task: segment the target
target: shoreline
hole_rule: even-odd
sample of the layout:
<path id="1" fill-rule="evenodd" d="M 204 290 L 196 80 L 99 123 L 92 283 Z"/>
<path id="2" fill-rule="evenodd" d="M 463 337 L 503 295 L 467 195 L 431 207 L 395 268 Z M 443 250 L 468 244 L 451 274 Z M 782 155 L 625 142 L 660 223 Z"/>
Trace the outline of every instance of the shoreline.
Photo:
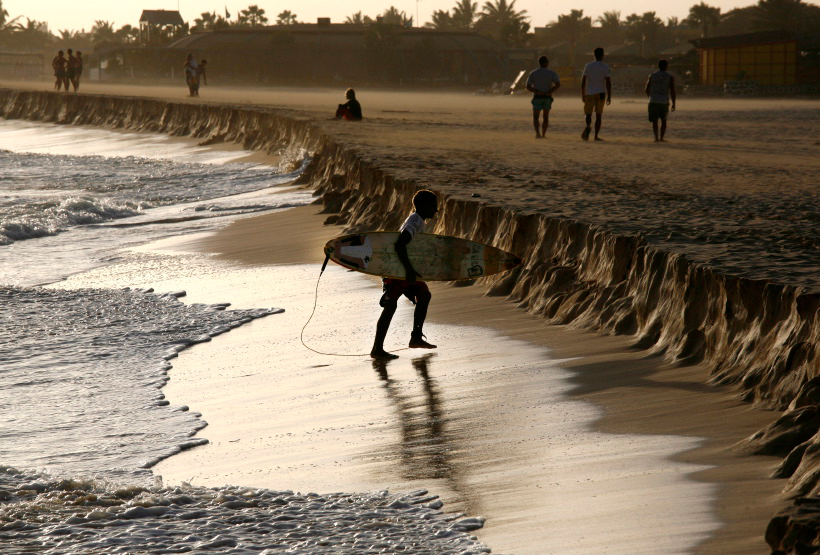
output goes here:
<path id="1" fill-rule="evenodd" d="M 745 399 L 769 408 L 784 408 L 813 374 L 818 328 L 817 292 L 770 281 L 734 277 L 675 253 L 677 227 L 670 225 L 669 252 L 643 242 L 641 238 L 611 232 L 625 229 L 614 211 L 574 213 L 552 207 L 568 201 L 571 206 L 615 208 L 603 193 L 589 202 L 587 196 L 598 190 L 626 200 L 629 211 L 642 210 L 628 189 L 653 191 L 651 184 L 633 177 L 651 172 L 651 159 L 630 135 L 620 141 L 621 155 L 583 175 L 569 174 L 561 163 L 542 185 L 524 169 L 534 158 L 503 146 L 521 147 L 525 142 L 497 125 L 499 116 L 488 115 L 489 133 L 468 136 L 457 115 L 444 112 L 377 119 L 356 128 L 318 122 L 303 108 L 266 116 L 257 108 L 249 109 L 240 128 L 231 127 L 213 104 L 199 106 L 187 103 L 179 108 L 166 105 L 162 131 L 197 136 L 219 136 L 258 149 L 303 147 L 316 153 L 318 161 L 305 180 L 322 196 L 326 210 L 337 213 L 335 220 L 352 228 L 392 226 L 412 189 L 432 183 L 446 192 L 445 217 L 436 224 L 436 232 L 465 236 L 526 255 L 533 263 L 510 278 L 491 284 L 491 294 L 509 297 L 549 322 L 621 334 L 642 346 L 638 359 L 655 356 L 667 363 L 686 364 L 667 375 L 684 376 L 690 389 L 711 389 L 704 383 L 742 384 L 730 388 L 727 399 L 741 391 Z M 762 137 L 729 145 L 720 133 L 701 143 L 690 139 L 664 156 L 674 156 L 677 164 L 693 163 L 692 169 L 670 176 L 668 195 L 701 176 L 708 178 L 698 186 L 695 209 L 709 207 L 718 192 L 736 187 L 740 199 L 775 199 L 783 190 L 769 191 L 771 173 L 757 166 L 752 153 Z M 727 266 L 755 260 L 764 275 L 775 272 L 799 283 L 805 275 L 817 274 L 807 250 L 783 248 L 784 258 L 749 257 L 743 249 L 755 247 L 756 219 L 726 223 L 729 233 L 753 231 Z M 785 168 L 794 199 L 812 198 L 812 146 L 800 145 L 792 154 L 770 141 L 768 162 L 775 171 Z M 451 125 L 447 135 L 454 145 L 469 144 L 469 149 L 430 147 L 428 125 Z M 489 157 L 486 163 L 462 160 L 463 156 L 496 148 L 509 158 L 506 164 Z M 62 99 L 54 105 L 55 94 L 42 97 L 69 124 L 74 117 L 64 104 L 96 101 Z M 706 163 L 706 173 L 695 174 L 710 148 L 723 155 L 726 167 Z M 722 256 L 719 248 L 694 242 L 685 244 L 706 256 Z M 674 211 L 675 204 L 641 216 L 650 223 Z M 122 126 L 124 114 L 109 113 L 97 124 Z M 603 167 L 622 183 L 608 192 Z M 552 147 L 575 164 L 572 153 L 556 142 Z M 548 208 L 521 212 L 521 207 L 545 201 Z M 152 103 L 139 99 L 140 110 L 154 110 Z M 595 220 L 603 215 L 611 221 L 603 229 Z M 791 212 L 788 203 L 778 206 L 778 214 Z M 720 205 L 731 219 L 737 209 Z M 452 167 L 438 161 L 449 154 Z M 578 187 L 581 194 L 574 200 L 571 188 Z M 619 124 L 614 109 L 610 126 Z M 745 377 L 763 375 L 765 380 L 749 380 Z M 776 418 L 770 413 L 760 428 Z M 686 428 L 671 415 L 671 424 Z M 635 377 L 621 376 L 624 385 Z"/>
<path id="2" fill-rule="evenodd" d="M 434 297 L 427 321 L 454 325 L 478 322 L 516 340 L 548 348 L 564 367 L 573 372 L 571 398 L 590 402 L 604 409 L 604 414 L 593 426 L 602 432 L 699 437 L 707 438 L 702 446 L 678 453 L 672 460 L 711 467 L 692 475 L 691 479 L 717 485 L 719 490 L 714 501 L 715 513 L 723 526 L 696 548 L 697 553 L 751 553 L 765 549 L 762 532 L 775 511 L 787 503 L 778 497 L 783 482 L 768 477 L 778 458 L 740 454 L 733 448 L 735 444 L 771 422 L 772 415 L 740 401 L 730 387 L 704 385 L 709 370 L 702 366 L 675 367 L 632 347 L 628 338 L 601 335 L 562 326 L 550 326 L 501 298 L 484 296 L 481 286 L 457 287 L 436 283 L 431 287 Z M 189 249 L 216 254 L 216 258 L 241 265 L 270 264 L 275 260 L 290 264 L 322 262 L 321 244 L 342 229 L 332 225 L 308 234 L 304 228 L 298 236 L 304 238 L 297 249 L 291 250 L 276 239 L 279 230 L 291 229 L 303 219 L 315 228 L 326 218 L 313 206 L 305 206 L 284 213 L 245 219 L 213 234 L 189 241 L 179 239 Z M 308 258 L 294 253 L 315 253 Z"/>

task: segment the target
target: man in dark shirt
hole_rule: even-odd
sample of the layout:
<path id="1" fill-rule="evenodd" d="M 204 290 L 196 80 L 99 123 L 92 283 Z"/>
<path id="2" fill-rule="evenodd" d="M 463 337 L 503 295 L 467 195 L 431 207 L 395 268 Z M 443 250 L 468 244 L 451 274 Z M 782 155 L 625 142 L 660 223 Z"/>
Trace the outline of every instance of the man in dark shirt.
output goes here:
<path id="1" fill-rule="evenodd" d="M 339 104 L 335 116 L 338 119 L 344 119 L 347 121 L 358 121 L 362 120 L 362 112 L 361 107 L 355 96 L 355 92 L 352 88 L 347 90 L 345 94 L 347 101 L 345 104 Z"/>

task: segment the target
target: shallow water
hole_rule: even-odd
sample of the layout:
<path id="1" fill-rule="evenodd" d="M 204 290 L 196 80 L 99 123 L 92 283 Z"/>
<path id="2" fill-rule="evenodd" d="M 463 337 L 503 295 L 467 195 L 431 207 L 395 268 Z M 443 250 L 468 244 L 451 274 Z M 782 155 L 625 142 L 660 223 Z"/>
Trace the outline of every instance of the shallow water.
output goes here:
<path id="1" fill-rule="evenodd" d="M 177 353 L 260 317 L 276 318 L 281 310 L 257 306 L 230 311 L 230 296 L 205 304 L 183 304 L 184 290 L 133 289 L 129 285 L 88 288 L 38 287 L 93 268 L 104 268 L 126 256 L 122 250 L 154 240 L 214 229 L 244 215 L 307 204 L 311 194 L 285 186 L 299 174 L 299 153 L 286 153 L 281 168 L 231 161 L 248 156 L 246 152 L 221 152 L 158 135 L 124 133 L 24 122 L 0 122 L 0 239 L 0 419 L 0 541 L 2 553 L 107 553 L 213 551 L 224 553 L 292 552 L 377 553 L 479 553 L 487 550 L 468 533 L 482 522 L 439 513 L 437 497 L 422 492 L 392 495 L 384 493 L 318 495 L 238 487 L 207 488 L 182 485 L 164 489 L 150 468 L 164 458 L 209 441 L 203 436 L 191 437 L 208 424 L 199 413 L 165 399 L 162 389 Z M 176 259 L 173 268 L 195 275 L 184 259 Z"/>

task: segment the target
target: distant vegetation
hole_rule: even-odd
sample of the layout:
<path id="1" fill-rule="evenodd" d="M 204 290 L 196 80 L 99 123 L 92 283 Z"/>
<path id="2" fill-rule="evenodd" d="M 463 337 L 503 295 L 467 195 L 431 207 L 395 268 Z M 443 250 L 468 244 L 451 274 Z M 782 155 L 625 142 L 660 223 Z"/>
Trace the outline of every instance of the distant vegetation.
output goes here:
<path id="1" fill-rule="evenodd" d="M 685 18 L 672 17 L 664 21 L 653 12 L 624 15 L 619 11 L 608 11 L 598 16 L 586 15 L 583 10 L 572 10 L 551 22 L 542 22 L 533 30 L 533 22 L 525 10 L 517 10 L 516 0 L 488 0 L 481 5 L 470 0 L 458 0 L 451 10 L 436 10 L 424 27 L 452 31 L 470 31 L 493 38 L 508 47 L 527 47 L 542 48 L 560 43 L 568 44 L 572 50 L 592 37 L 602 45 L 640 44 L 642 54 L 650 55 L 693 38 L 743 33 L 762 30 L 784 29 L 806 36 L 816 36 L 820 31 L 820 7 L 797 0 L 760 0 L 753 5 L 724 12 L 719 8 L 702 2 L 691 7 Z M 150 42 L 141 36 L 139 28 L 127 24 L 116 30 L 110 21 L 96 20 L 89 31 L 63 30 L 51 31 L 46 24 L 5 10 L 0 0 L 0 48 L 18 51 L 39 50 L 70 44 L 74 49 L 89 50 L 107 45 L 132 45 L 161 46 L 192 33 L 232 28 L 263 26 L 271 23 L 264 9 L 252 4 L 234 16 L 229 13 L 203 12 L 193 22 L 174 27 L 167 26 L 150 30 Z M 372 17 L 359 11 L 347 17 L 345 24 L 414 26 L 413 18 L 391 5 L 381 14 Z M 275 25 L 291 25 L 299 23 L 297 14 L 286 9 L 276 15 Z"/>

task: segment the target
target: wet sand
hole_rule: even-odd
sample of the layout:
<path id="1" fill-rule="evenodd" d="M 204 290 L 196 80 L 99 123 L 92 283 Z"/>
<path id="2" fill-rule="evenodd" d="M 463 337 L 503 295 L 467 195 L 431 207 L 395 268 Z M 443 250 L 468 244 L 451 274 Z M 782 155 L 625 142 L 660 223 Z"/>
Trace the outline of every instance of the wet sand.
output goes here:
<path id="1" fill-rule="evenodd" d="M 151 286 L 160 291 L 186 289 L 186 302 L 232 302 L 235 308 L 270 306 L 284 307 L 287 312 L 255 322 L 180 354 L 164 392 L 172 404 L 184 404 L 201 413 L 209 426 L 199 434 L 211 443 L 167 459 L 153 469 L 168 483 L 186 481 L 201 485 L 236 484 L 319 492 L 427 489 L 443 498 L 444 509 L 488 518 L 478 537 L 499 553 L 656 553 L 660 552 L 747 553 L 765 550 L 761 533 L 777 505 L 778 482 L 766 478 L 774 459 L 734 455 L 731 444 L 771 421 L 771 415 L 738 402 L 730 390 L 703 385 L 706 370 L 698 367 L 673 368 L 628 347 L 627 340 L 544 324 L 502 299 L 483 297 L 479 287 L 435 286 L 427 334 L 441 346 L 434 352 L 400 351 L 401 359 L 380 367 L 365 356 L 341 357 L 314 354 L 301 345 L 298 335 L 312 308 L 323 242 L 340 232 L 340 227 L 323 225 L 314 205 L 275 214 L 244 219 L 213 235 L 185 237 L 148 246 L 124 262 L 71 278 L 65 286 Z M 304 334 L 307 344 L 320 351 L 367 354 L 377 313 L 378 283 L 331 265 L 320 283 L 317 312 Z M 387 344 L 398 349 L 409 332 L 410 305 L 398 312 Z"/>
<path id="2" fill-rule="evenodd" d="M 550 421 L 533 406 L 548 395 L 511 371 L 498 381 L 458 379 L 472 364 L 467 343 L 452 378 L 443 366 L 445 341 L 436 356 L 415 366 L 404 356 L 400 368 L 375 369 L 365 356 L 348 367 L 334 359 L 296 354 L 291 364 L 282 352 L 304 352 L 291 335 L 284 351 L 278 349 L 279 326 L 273 317 L 248 329 L 271 326 L 252 337 L 243 328 L 180 357 L 165 395 L 202 412 L 210 425 L 203 433 L 213 444 L 169 459 L 156 470 L 169 480 L 194 479 L 194 483 L 295 484 L 339 490 L 401 486 L 426 481 L 440 488 L 451 510 L 487 511 L 488 523 L 478 535 L 498 552 L 544 553 L 545 538 L 558 537 L 567 545 L 580 533 L 592 534 L 612 552 L 621 552 L 619 526 L 627 525 L 623 537 L 640 538 L 668 523 L 638 516 L 644 503 L 667 497 L 670 507 L 711 506 L 712 512 L 676 515 L 671 519 L 707 553 L 765 552 L 762 536 L 769 519 L 784 502 L 777 499 L 783 483 L 767 478 L 778 459 L 740 456 L 731 449 L 736 442 L 771 422 L 776 415 L 739 402 L 733 389 L 706 385 L 710 375 L 704 366 L 674 367 L 629 346 L 629 340 L 547 325 L 500 298 L 486 298 L 478 288 L 435 287 L 430 319 L 434 325 L 480 324 L 503 335 L 482 337 L 482 343 L 498 342 L 532 360 L 542 356 L 567 372 L 569 398 L 600 408 L 593 425 L 598 432 L 692 438 L 689 448 L 673 438 L 653 451 L 641 451 L 637 460 L 670 457 L 687 483 L 667 494 L 650 481 L 613 480 L 593 486 L 594 494 L 636 495 L 593 520 L 589 504 L 578 511 L 581 528 L 566 528 L 569 520 L 550 522 L 538 485 L 551 478 L 529 462 L 544 454 L 544 443 L 518 430 L 549 429 Z M 449 193 L 600 224 L 616 232 L 643 231 L 662 245 L 739 274 L 813 286 L 817 260 L 808 257 L 814 236 L 798 212 L 787 218 L 791 205 L 816 198 L 817 144 L 810 138 L 817 114 L 815 101 L 742 101 L 741 117 L 735 101 L 690 100 L 695 113 L 670 123 L 670 145 L 652 145 L 641 101 L 619 100 L 607 114 L 607 145 L 585 145 L 576 137 L 577 113 L 554 110 L 550 136 L 534 151 L 527 109 L 521 118 L 521 99 L 391 93 L 374 95 L 364 109 L 371 120 L 358 127 L 323 119 L 319 110 L 337 99 L 334 91 L 249 91 L 211 88 L 202 101 L 277 103 L 295 116 L 314 118 L 321 129 L 396 175 L 447 188 Z M 218 257 L 230 265 L 320 263 L 322 242 L 340 229 L 323 226 L 314 206 L 283 214 L 243 220 L 209 239 L 186 243 L 183 249 L 223 253 Z M 231 301 L 239 306 L 282 305 L 282 298 L 298 304 L 301 317 L 281 327 L 292 331 L 300 327 L 312 295 L 285 293 L 261 278 L 198 280 L 194 273 L 171 278 L 163 268 L 150 286 L 188 290 L 192 300 Z M 452 426 L 454 437 L 445 437 L 443 462 L 428 459 L 436 453 L 404 453 L 401 449 L 433 434 L 436 396 L 443 396 L 447 422 L 470 423 L 495 400 L 510 398 L 516 422 L 496 422 L 480 437 Z M 496 479 L 466 486 L 424 473 L 438 464 L 473 477 L 476 469 Z M 773 219 L 751 217 L 730 222 L 740 212 L 705 207 L 755 206 L 762 197 L 776 203 Z M 177 89 L 99 86 L 88 91 L 180 98 Z M 755 257 L 749 254 L 759 237 L 788 220 L 787 235 L 774 238 L 780 246 Z M 340 337 L 362 336 L 357 352 L 368 351 L 371 324 L 358 315 L 356 327 Z M 340 340 L 337 320 L 316 328 L 320 345 Z M 275 388 L 270 369 L 297 367 L 302 369 Z M 373 412 L 381 417 L 352 426 L 342 407 L 356 406 L 358 418 Z M 790 117 L 759 130 L 759 116 L 785 110 Z M 311 421 L 311 438 L 287 439 L 287 430 Z M 344 465 L 326 459 L 315 448 L 317 437 L 324 452 L 346 454 Z M 294 389 L 304 396 L 300 402 L 265 392 Z M 461 441 L 484 446 L 488 457 L 474 455 L 482 449 L 449 448 Z M 727 236 L 727 241 L 691 240 L 717 230 Z M 611 461 L 604 457 L 593 470 L 605 477 Z M 709 133 L 701 134 L 704 114 L 710 118 Z M 491 505 L 472 500 L 493 493 Z M 368 446 L 387 452 L 380 461 Z M 303 281 L 311 281 L 315 272 L 304 269 Z M 95 276 L 91 283 L 105 284 L 108 277 Z M 765 202 L 756 209 L 763 213 L 773 206 Z M 332 312 L 353 310 L 348 302 Z M 670 514 L 655 506 L 649 514 Z M 513 472 L 505 456 L 518 463 Z M 349 338 L 335 348 L 347 349 Z M 652 476 L 651 463 L 642 476 Z"/>

